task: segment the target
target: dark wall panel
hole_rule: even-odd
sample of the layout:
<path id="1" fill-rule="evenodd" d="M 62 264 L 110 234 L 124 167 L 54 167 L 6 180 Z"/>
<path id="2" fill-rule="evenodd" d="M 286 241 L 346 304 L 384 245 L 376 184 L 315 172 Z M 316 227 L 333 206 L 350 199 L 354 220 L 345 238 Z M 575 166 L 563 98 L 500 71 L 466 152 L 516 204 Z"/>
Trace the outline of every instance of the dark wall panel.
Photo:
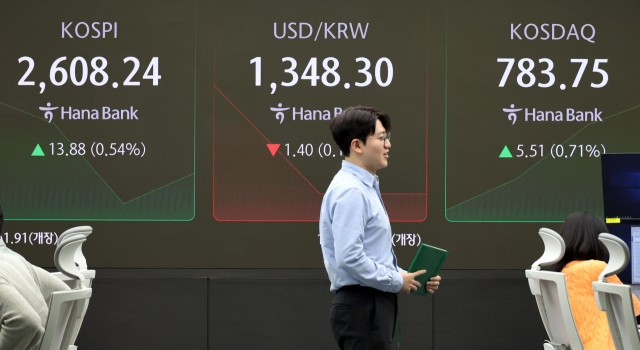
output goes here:
<path id="1" fill-rule="evenodd" d="M 293 349 L 326 350 L 337 349 L 329 323 L 329 310 L 334 294 L 329 292 L 329 283 L 324 270 L 99 270 L 88 312 L 77 343 L 81 349 L 103 350 L 122 349 L 212 349 L 254 350 L 259 349 Z M 444 270 L 441 289 L 433 296 L 399 295 L 399 319 L 396 342 L 400 333 L 401 349 L 414 350 L 483 349 L 508 348 L 537 350 L 541 348 L 546 336 L 523 270 Z"/>
<path id="2" fill-rule="evenodd" d="M 280 349 L 337 349 L 331 330 L 329 320 L 329 310 L 334 294 L 329 292 L 329 280 L 295 280 L 279 279 L 263 280 L 225 279 L 210 279 L 210 349 L 255 349 L 259 348 Z M 417 349 L 424 350 L 432 350 L 432 298 L 413 295 L 399 295 L 400 312 L 396 340 L 401 331 L 401 348 L 409 350 Z"/>
<path id="3" fill-rule="evenodd" d="M 178 349 L 207 350 L 207 280 L 202 278 L 101 278 L 98 270 L 97 277 L 93 284 L 93 292 L 87 314 L 76 343 L 80 349 L 103 350 L 127 349 L 172 350 Z"/>
<path id="4" fill-rule="evenodd" d="M 399 294 L 398 303 L 399 308 L 398 321 L 396 335 L 396 341 L 400 340 L 402 350 L 433 350 L 433 332 L 433 296 L 429 295 L 425 296 Z"/>
<path id="5" fill-rule="evenodd" d="M 269 280 L 251 279 L 210 279 L 210 349 L 236 349 L 240 350 L 263 349 L 312 349 L 323 350 L 338 349 L 333 337 L 329 322 L 329 312 L 333 296 L 329 291 L 329 280 L 298 280 L 276 279 Z"/>
<path id="6" fill-rule="evenodd" d="M 534 298 L 531 294 L 523 271 L 497 271 L 493 272 L 479 271 L 442 271 L 443 283 L 435 298 L 435 321 L 434 325 L 435 349 L 502 349 L 537 350 L 542 348 L 546 335 Z"/>

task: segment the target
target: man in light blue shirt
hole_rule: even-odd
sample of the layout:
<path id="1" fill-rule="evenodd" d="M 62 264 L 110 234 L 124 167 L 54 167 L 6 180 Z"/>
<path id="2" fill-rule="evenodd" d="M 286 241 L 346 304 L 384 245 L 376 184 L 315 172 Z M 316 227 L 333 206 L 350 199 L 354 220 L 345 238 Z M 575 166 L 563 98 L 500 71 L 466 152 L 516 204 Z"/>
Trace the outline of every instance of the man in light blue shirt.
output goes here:
<path id="1" fill-rule="evenodd" d="M 433 277 L 423 288 L 415 277 L 426 272 L 425 270 L 409 273 L 398 267 L 397 260 L 392 248 L 392 233 L 389 219 L 381 197 L 376 171 L 387 166 L 389 156 L 391 123 L 388 115 L 374 108 L 360 106 L 348 108 L 333 119 L 330 126 L 333 138 L 345 155 L 341 170 L 336 174 L 324 196 L 320 214 L 320 239 L 324 262 L 331 284 L 330 290 L 336 293 L 331 310 L 331 323 L 333 332 L 340 349 L 358 350 L 363 349 L 390 349 L 394 333 L 397 308 L 397 293 L 401 291 L 407 293 L 421 287 L 432 293 L 438 289 L 440 276 Z"/>

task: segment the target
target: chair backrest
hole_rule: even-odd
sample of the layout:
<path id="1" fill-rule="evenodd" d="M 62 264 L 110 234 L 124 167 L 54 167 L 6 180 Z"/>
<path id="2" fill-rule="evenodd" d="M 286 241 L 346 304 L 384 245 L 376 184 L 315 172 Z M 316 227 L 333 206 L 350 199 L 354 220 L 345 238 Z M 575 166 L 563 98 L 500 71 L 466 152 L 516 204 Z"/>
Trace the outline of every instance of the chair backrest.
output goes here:
<path id="1" fill-rule="evenodd" d="M 76 279 L 67 276 L 60 272 L 52 272 L 52 274 L 66 284 L 72 289 L 76 289 L 77 287 Z M 92 287 L 92 283 L 95 278 L 96 274 L 95 270 L 82 270 L 81 272 L 85 277 L 85 282 L 88 287 Z"/>
<path id="2" fill-rule="evenodd" d="M 614 344 L 617 350 L 640 350 L 640 338 L 638 331 L 633 305 L 632 294 L 630 286 L 615 284 L 610 284 L 606 282 L 606 277 L 616 274 L 621 271 L 627 266 L 630 256 L 629 250 L 625 242 L 619 238 L 607 233 L 601 233 L 598 238 L 607 248 L 609 252 L 609 259 L 607 267 L 601 273 L 597 281 L 592 284 L 597 305 L 599 309 L 606 312 L 610 331 L 613 339 Z"/>
<path id="3" fill-rule="evenodd" d="M 554 231 L 546 228 L 542 228 L 538 231 L 545 245 L 545 250 L 542 256 L 537 261 L 533 263 L 531 269 L 525 272 L 532 293 L 535 297 L 541 317 L 549 338 L 548 344 L 544 345 L 545 349 L 563 349 L 582 350 L 583 346 L 571 311 L 567 289 L 565 276 L 562 272 L 541 271 L 541 267 L 551 265 L 561 260 L 565 252 L 565 246 L 564 241 L 560 235 Z"/>
<path id="4" fill-rule="evenodd" d="M 74 343 L 79 327 L 86 312 L 87 306 L 92 293 L 92 289 L 87 287 L 84 275 L 76 265 L 74 261 L 76 250 L 81 249 L 81 245 L 86 240 L 84 235 L 74 235 L 61 240 L 58 245 L 54 257 L 54 262 L 57 268 L 65 275 L 76 280 L 77 289 L 68 291 L 60 291 L 52 293 L 51 301 L 45 329 L 45 333 L 40 348 L 42 350 L 68 350 L 70 346 Z"/>
<path id="5" fill-rule="evenodd" d="M 60 291 L 52 293 L 50 308 L 46 324 L 45 331 L 41 345 L 39 350 L 67 350 L 73 343 L 75 339 L 76 324 L 81 321 L 84 316 L 81 310 L 85 310 L 92 292 L 92 288 L 84 288 L 84 289 L 65 291 Z"/>

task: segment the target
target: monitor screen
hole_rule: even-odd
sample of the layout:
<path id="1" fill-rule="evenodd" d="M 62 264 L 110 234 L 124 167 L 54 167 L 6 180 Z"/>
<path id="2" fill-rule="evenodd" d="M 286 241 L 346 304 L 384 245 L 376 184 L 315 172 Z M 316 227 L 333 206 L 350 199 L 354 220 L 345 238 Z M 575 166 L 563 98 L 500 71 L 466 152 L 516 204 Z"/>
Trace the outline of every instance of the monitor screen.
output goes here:
<path id="1" fill-rule="evenodd" d="M 636 285 L 640 284 L 640 225 L 636 224 L 629 224 L 624 223 L 620 224 L 609 224 L 607 225 L 609 232 L 623 240 L 629 248 L 630 254 L 630 260 L 625 269 L 617 274 L 621 281 L 626 284 L 632 284 Z"/>
<path id="2" fill-rule="evenodd" d="M 604 213 L 607 223 L 634 222 L 640 223 L 640 154 L 630 154 L 603 154 L 601 158 L 602 170 L 602 180 Z"/>
<path id="3" fill-rule="evenodd" d="M 635 226 L 631 226 L 631 247 L 630 245 L 631 260 L 629 264 L 631 272 L 631 284 L 640 284 L 640 226 Z"/>

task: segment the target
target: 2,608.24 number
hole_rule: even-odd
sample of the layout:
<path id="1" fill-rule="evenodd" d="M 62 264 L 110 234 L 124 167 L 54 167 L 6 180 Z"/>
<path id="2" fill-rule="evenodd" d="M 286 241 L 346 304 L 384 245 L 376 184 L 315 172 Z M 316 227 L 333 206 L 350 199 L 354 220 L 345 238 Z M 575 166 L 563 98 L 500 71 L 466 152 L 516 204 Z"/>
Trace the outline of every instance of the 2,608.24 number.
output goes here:
<path id="1" fill-rule="evenodd" d="M 65 68 L 58 66 L 67 59 L 66 55 L 55 60 L 51 65 L 49 75 L 51 83 L 56 86 L 61 86 L 65 84 L 69 78 L 74 85 L 79 86 L 84 85 L 88 78 L 93 86 L 103 86 L 108 82 L 109 76 L 105 70 L 108 63 L 106 58 L 98 56 L 91 59 L 90 64 L 92 69 L 91 73 L 86 59 L 79 56 L 72 59 L 70 63 L 68 71 Z M 151 79 L 153 85 L 157 86 L 161 76 L 159 73 L 159 57 L 153 57 L 141 79 Z M 140 63 L 138 58 L 130 56 L 123 59 L 124 63 L 132 62 L 133 68 L 122 84 L 124 86 L 140 86 L 140 82 L 132 80 L 140 67 Z M 27 80 L 29 76 L 35 67 L 35 63 L 32 57 L 24 56 L 18 59 L 18 63 L 27 62 L 28 68 L 17 84 L 21 86 L 33 86 L 36 82 Z"/>

